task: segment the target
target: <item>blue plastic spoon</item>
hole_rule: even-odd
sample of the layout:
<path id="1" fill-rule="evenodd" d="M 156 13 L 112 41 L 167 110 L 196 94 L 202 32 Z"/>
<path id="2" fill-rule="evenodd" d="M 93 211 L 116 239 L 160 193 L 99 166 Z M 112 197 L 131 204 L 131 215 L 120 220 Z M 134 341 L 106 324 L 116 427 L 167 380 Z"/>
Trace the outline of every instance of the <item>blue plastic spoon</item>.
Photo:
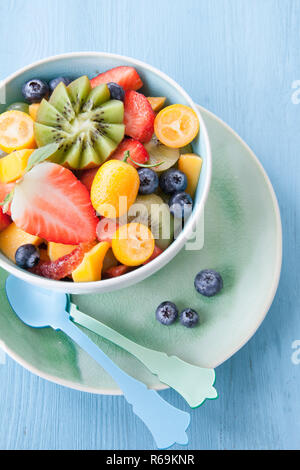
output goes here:
<path id="1" fill-rule="evenodd" d="M 111 376 L 122 390 L 126 399 L 132 406 L 134 412 L 145 424 L 152 434 L 158 448 L 165 449 L 176 443 L 185 445 L 189 442 L 186 432 L 190 422 L 190 414 L 174 407 L 161 398 L 157 392 L 148 389 L 145 384 L 141 383 L 124 372 L 71 321 L 67 310 L 68 298 L 66 294 L 55 291 L 47 290 L 25 282 L 13 276 L 9 276 L 6 281 L 6 292 L 10 305 L 21 320 L 30 327 L 38 328 L 51 327 L 56 330 L 61 330 L 66 334 L 101 365 Z"/>

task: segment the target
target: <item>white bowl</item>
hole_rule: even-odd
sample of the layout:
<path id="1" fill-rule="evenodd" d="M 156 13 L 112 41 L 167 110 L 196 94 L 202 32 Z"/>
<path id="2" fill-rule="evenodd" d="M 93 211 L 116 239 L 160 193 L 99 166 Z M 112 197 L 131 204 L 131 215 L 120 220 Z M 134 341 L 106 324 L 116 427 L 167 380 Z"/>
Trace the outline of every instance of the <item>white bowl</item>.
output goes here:
<path id="1" fill-rule="evenodd" d="M 50 280 L 30 273 L 20 268 L 0 253 L 0 266 L 10 273 L 26 281 L 48 289 L 61 291 L 74 294 L 106 292 L 123 288 L 141 281 L 157 271 L 167 264 L 183 247 L 192 234 L 203 211 L 210 187 L 212 165 L 210 144 L 205 124 L 199 111 L 191 98 L 175 81 L 159 70 L 143 62 L 128 57 L 112 54 L 99 52 L 81 52 L 77 53 L 69 53 L 48 58 L 40 61 L 21 69 L 0 83 L 0 97 L 5 91 L 6 97 L 6 104 L 0 105 L 0 112 L 4 111 L 7 105 L 17 101 L 22 101 L 21 88 L 23 83 L 30 79 L 39 77 L 46 80 L 62 75 L 76 77 L 86 74 L 91 78 L 101 72 L 120 65 L 129 65 L 136 68 L 143 80 L 145 93 L 152 96 L 166 96 L 170 104 L 180 103 L 190 106 L 198 116 L 200 124 L 200 134 L 193 143 L 194 152 L 200 155 L 203 159 L 203 164 L 195 199 L 193 212 L 183 230 L 169 247 L 158 257 L 146 265 L 139 268 L 120 277 L 93 282 L 77 283 Z"/>

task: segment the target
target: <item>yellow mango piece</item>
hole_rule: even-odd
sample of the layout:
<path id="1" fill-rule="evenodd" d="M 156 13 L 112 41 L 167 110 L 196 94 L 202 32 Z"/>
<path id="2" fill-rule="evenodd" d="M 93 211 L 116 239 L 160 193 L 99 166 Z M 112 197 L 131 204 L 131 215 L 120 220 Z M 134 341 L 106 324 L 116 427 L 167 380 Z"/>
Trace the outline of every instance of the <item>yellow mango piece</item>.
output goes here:
<path id="1" fill-rule="evenodd" d="M 1 252 L 14 262 L 15 262 L 15 254 L 17 250 L 21 245 L 27 244 L 40 245 L 43 241 L 42 239 L 36 236 L 27 233 L 22 230 L 15 225 L 15 223 L 11 223 L 7 228 L 0 232 L 0 248 Z"/>
<path id="2" fill-rule="evenodd" d="M 106 254 L 110 247 L 110 243 L 106 242 L 101 242 L 94 246 L 89 252 L 85 254 L 83 259 L 80 265 L 73 271 L 72 276 L 74 282 L 88 282 L 97 281 L 101 280 L 102 269 L 103 265 L 103 261 Z"/>
<path id="3" fill-rule="evenodd" d="M 153 111 L 156 112 L 160 111 L 163 107 L 165 103 L 166 99 L 166 97 L 149 97 L 147 98 L 151 105 Z"/>
<path id="4" fill-rule="evenodd" d="M 179 170 L 183 172 L 187 177 L 188 184 L 186 190 L 187 193 L 192 197 L 194 197 L 198 183 L 199 178 L 202 166 L 202 158 L 195 154 L 184 154 L 180 156 L 178 162 L 178 166 Z"/>
<path id="5" fill-rule="evenodd" d="M 64 256 L 72 252 L 78 246 L 74 245 L 61 244 L 59 243 L 49 242 L 47 248 L 47 252 L 49 257 L 51 261 L 55 261 L 59 258 Z"/>
<path id="6" fill-rule="evenodd" d="M 29 158 L 34 150 L 32 149 L 25 149 L 23 150 L 15 151 L 11 153 L 0 159 L 0 183 L 10 183 L 15 181 L 22 177 L 25 171 Z"/>
<path id="7" fill-rule="evenodd" d="M 36 121 L 37 115 L 38 110 L 40 106 L 40 103 L 34 103 L 29 106 L 29 114 L 34 121 Z"/>

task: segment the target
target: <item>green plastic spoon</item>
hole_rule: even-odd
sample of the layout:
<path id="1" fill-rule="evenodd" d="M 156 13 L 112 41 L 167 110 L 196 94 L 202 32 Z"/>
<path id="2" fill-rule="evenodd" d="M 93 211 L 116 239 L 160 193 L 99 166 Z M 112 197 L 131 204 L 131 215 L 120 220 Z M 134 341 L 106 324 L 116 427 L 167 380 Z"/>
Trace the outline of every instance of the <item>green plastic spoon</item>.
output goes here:
<path id="1" fill-rule="evenodd" d="M 175 356 L 168 356 L 166 353 L 149 349 L 134 342 L 125 337 L 113 329 L 84 313 L 79 311 L 76 305 L 70 301 L 69 308 L 69 312 L 71 319 L 78 324 L 112 342 L 133 355 L 138 359 L 153 373 L 157 375 L 162 382 L 168 385 L 179 393 L 187 402 L 193 408 L 198 407 L 207 399 L 216 399 L 218 396 L 217 392 L 213 385 L 215 381 L 215 373 L 214 369 L 201 368 L 187 363 Z"/>

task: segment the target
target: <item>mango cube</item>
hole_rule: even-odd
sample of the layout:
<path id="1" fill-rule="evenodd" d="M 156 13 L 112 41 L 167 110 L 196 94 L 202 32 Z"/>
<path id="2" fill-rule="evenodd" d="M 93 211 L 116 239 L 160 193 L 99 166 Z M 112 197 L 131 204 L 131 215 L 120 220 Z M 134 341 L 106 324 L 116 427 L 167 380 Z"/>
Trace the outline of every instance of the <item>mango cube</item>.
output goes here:
<path id="1" fill-rule="evenodd" d="M 47 254 L 51 261 L 55 261 L 60 258 L 72 252 L 78 246 L 74 245 L 61 244 L 59 243 L 49 242 L 47 248 Z"/>
<path id="2" fill-rule="evenodd" d="M 110 242 L 100 242 L 95 246 L 87 253 L 84 256 L 83 260 L 79 266 L 73 271 L 72 276 L 74 282 L 88 282 L 97 281 L 101 280 L 103 261 L 106 254 L 110 247 Z"/>
<path id="3" fill-rule="evenodd" d="M 1 252 L 14 262 L 15 262 L 15 254 L 17 250 L 21 245 L 28 244 L 38 245 L 42 243 L 43 240 L 36 236 L 27 233 L 22 230 L 15 225 L 15 223 L 11 223 L 7 228 L 0 232 L 0 248 Z"/>
<path id="4" fill-rule="evenodd" d="M 202 158 L 195 154 L 184 154 L 180 156 L 178 162 L 178 166 L 179 170 L 183 172 L 187 177 L 188 184 L 186 190 L 187 193 L 192 197 L 194 197 L 196 191 L 201 170 L 202 166 Z"/>
<path id="5" fill-rule="evenodd" d="M 29 114 L 34 121 L 36 121 L 37 117 L 37 113 L 40 106 L 40 103 L 34 103 L 29 106 Z"/>
<path id="6" fill-rule="evenodd" d="M 32 149 L 24 149 L 26 150 L 21 150 L 13 152 L 0 159 L 0 183 L 10 183 L 15 181 L 22 177 L 25 171 L 29 158 L 34 150 Z"/>
<path id="7" fill-rule="evenodd" d="M 149 97 L 147 98 L 151 105 L 153 111 L 156 112 L 160 111 L 163 107 L 165 103 L 166 99 L 166 97 Z"/>

